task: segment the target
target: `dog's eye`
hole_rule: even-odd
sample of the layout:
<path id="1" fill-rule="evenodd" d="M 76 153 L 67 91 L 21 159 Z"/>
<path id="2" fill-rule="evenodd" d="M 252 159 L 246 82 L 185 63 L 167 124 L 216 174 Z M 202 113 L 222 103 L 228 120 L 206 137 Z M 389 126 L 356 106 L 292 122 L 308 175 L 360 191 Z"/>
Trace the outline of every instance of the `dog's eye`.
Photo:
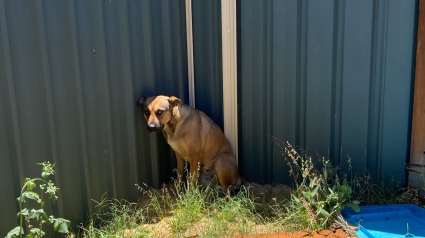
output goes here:
<path id="1" fill-rule="evenodd" d="M 163 110 L 158 110 L 157 113 L 159 115 L 161 115 L 163 112 Z"/>
<path id="2" fill-rule="evenodd" d="M 149 115 L 150 114 L 149 110 L 145 110 L 145 112 L 143 112 L 147 115 Z"/>

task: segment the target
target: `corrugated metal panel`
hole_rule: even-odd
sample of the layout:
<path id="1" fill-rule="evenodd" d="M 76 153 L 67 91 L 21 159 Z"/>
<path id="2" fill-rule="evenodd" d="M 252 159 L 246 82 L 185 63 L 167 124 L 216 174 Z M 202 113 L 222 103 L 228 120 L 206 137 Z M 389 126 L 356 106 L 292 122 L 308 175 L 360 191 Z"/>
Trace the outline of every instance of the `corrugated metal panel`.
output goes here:
<path id="1" fill-rule="evenodd" d="M 35 177 L 41 175 L 36 163 L 47 160 L 57 163 L 55 181 L 59 188 L 59 202 L 52 207 L 48 205 L 47 212 L 70 219 L 77 225 L 93 207 L 91 199 L 99 200 L 106 191 L 109 197 L 124 198 L 135 202 L 139 194 L 133 184 L 145 182 L 157 188 L 171 176 L 176 163 L 172 153 L 161 134 L 149 134 L 140 109 L 135 103 L 141 95 L 165 94 L 178 96 L 188 102 L 186 37 L 184 0 L 165 0 L 119 1 L 115 0 L 69 1 L 25 1 L 0 1 L 0 181 L 2 208 L 0 234 L 4 234 L 18 223 L 12 219 L 18 211 L 15 198 L 19 196 L 20 185 L 25 177 Z"/>
<path id="2" fill-rule="evenodd" d="M 195 92 L 196 108 L 201 110 L 223 129 L 223 93 L 222 74 L 221 21 L 221 1 L 211 0 L 192 0 L 193 22 L 194 59 L 195 75 Z"/>
<path id="3" fill-rule="evenodd" d="M 411 112 L 411 103 L 416 34 L 417 1 L 390 0 L 386 1 L 351 0 L 341 1 L 290 1 L 270 0 L 266 1 L 244 0 L 240 3 L 240 38 L 239 99 L 241 107 L 239 117 L 241 170 L 244 177 L 250 180 L 265 182 L 288 182 L 288 168 L 279 151 L 269 140 L 267 134 L 301 147 L 311 156 L 318 154 L 331 159 L 347 171 L 347 154 L 351 157 L 355 171 L 367 168 L 372 174 L 385 173 L 404 180 L 405 164 L 408 155 Z"/>

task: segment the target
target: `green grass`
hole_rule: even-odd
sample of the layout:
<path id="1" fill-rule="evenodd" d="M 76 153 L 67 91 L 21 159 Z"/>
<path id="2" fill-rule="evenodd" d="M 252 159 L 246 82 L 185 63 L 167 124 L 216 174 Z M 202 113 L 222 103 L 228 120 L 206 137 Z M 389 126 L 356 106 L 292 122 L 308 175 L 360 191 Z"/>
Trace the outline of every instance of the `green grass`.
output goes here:
<path id="1" fill-rule="evenodd" d="M 144 237 L 149 234 L 140 225 L 146 221 L 146 213 L 142 210 L 135 209 L 135 204 L 122 200 L 103 200 L 102 202 L 97 204 L 98 212 L 93 215 L 89 222 L 84 226 L 78 227 L 79 231 L 71 237 Z M 101 212 L 105 210 L 109 212 Z"/>
<path id="2" fill-rule="evenodd" d="M 120 200 L 102 201 L 98 205 L 99 210 L 84 227 L 80 227 L 78 237 L 188 237 L 192 236 L 203 237 L 219 237 L 243 234 L 268 233 L 286 231 L 314 231 L 333 228 L 337 226 L 349 229 L 348 225 L 340 223 L 338 215 L 341 209 L 346 206 L 368 205 L 375 204 L 406 203 L 419 203 L 417 189 L 401 187 L 399 182 L 392 180 L 387 184 L 385 178 L 375 182 L 368 173 L 357 174 L 348 180 L 346 175 L 341 176 L 338 167 L 333 167 L 329 161 L 322 159 L 320 167 L 316 167 L 311 158 L 295 150 L 290 144 L 281 142 L 273 138 L 274 142 L 281 147 L 282 154 L 289 166 L 294 185 L 292 190 L 286 190 L 288 196 L 278 196 L 273 187 L 266 187 L 259 193 L 255 187 L 243 186 L 237 195 L 232 195 L 228 192 L 218 188 L 210 188 L 202 189 L 196 186 L 192 186 L 187 183 L 181 184 L 176 183 L 159 190 L 138 187 L 143 195 L 140 204 L 135 204 Z"/>
<path id="3" fill-rule="evenodd" d="M 358 173 L 352 180 L 351 185 L 353 191 L 353 199 L 358 200 L 363 205 L 377 205 L 392 204 L 411 203 L 417 205 L 421 205 L 419 197 L 420 188 L 405 187 L 401 185 L 401 181 L 395 179 L 391 176 L 380 176 L 378 181 L 372 179 L 372 175 L 367 171 L 361 174 Z"/>
<path id="4" fill-rule="evenodd" d="M 145 197 L 150 199 L 141 208 L 135 209 L 136 204 L 120 201 L 105 201 L 99 204 L 100 209 L 107 207 L 110 212 L 98 216 L 89 223 L 86 228 L 82 228 L 81 236 L 88 237 L 162 237 L 166 236 L 177 237 L 186 237 L 192 235 L 199 235 L 199 237 L 214 237 L 226 235 L 257 233 L 258 227 L 269 223 L 256 210 L 263 206 L 253 198 L 249 188 L 243 187 L 237 195 L 233 196 L 223 190 L 208 188 L 204 189 L 186 184 L 182 187 L 165 188 L 160 191 L 151 189 L 143 191 Z M 270 231 L 265 229 L 258 231 Z"/>

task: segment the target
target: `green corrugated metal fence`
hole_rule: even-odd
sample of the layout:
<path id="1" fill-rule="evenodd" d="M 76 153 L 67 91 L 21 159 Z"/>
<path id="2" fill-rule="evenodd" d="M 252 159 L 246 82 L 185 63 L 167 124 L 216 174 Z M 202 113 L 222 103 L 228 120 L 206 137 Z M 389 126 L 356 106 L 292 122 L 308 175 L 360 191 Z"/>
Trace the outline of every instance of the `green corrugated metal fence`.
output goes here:
<path id="1" fill-rule="evenodd" d="M 222 80 L 222 52 L 221 43 L 222 39 L 221 32 L 221 1 L 213 0 L 192 0 L 193 24 L 194 65 L 195 71 L 195 90 L 196 108 L 201 110 L 211 117 L 223 130 L 223 97 L 222 93 L 223 87 Z"/>
<path id="2" fill-rule="evenodd" d="M 125 198 L 134 202 L 139 194 L 133 184 L 145 182 L 157 188 L 171 176 L 175 163 L 174 155 L 161 134 L 148 134 L 140 108 L 134 104 L 141 95 L 165 94 L 178 96 L 188 103 L 185 7 L 183 0 L 93 0 L 89 1 L 65 0 L 0 0 L 0 192 L 2 206 L 0 234 L 4 234 L 18 223 L 14 218 L 18 210 L 15 198 L 19 196 L 19 187 L 25 177 L 39 176 L 39 168 L 34 164 L 48 159 L 56 164 L 56 182 L 61 189 L 58 204 L 47 207 L 47 211 L 79 223 L 93 208 L 92 198 L 98 201 L 105 191 L 108 197 Z M 238 78 L 240 171 L 245 179 L 267 183 L 288 183 L 288 169 L 279 151 L 266 136 L 271 135 L 301 147 L 311 155 L 319 154 L 329 158 L 347 170 L 347 154 L 351 157 L 354 168 L 367 168 L 373 173 L 390 173 L 403 179 L 409 144 L 417 13 L 418 1 L 388 0 L 305 1 L 301 0 L 238 0 Z M 222 127 L 223 117 L 220 1 L 193 0 L 193 22 L 196 105 Z"/>
<path id="3" fill-rule="evenodd" d="M 405 179 L 405 165 L 409 150 L 412 97 L 417 24 L 417 1 L 389 0 L 304 1 L 290 0 L 285 1 L 275 0 L 260 1 L 252 0 L 241 0 L 239 4 L 240 13 L 239 58 L 240 65 L 238 75 L 240 112 L 239 116 L 240 168 L 245 179 L 267 183 L 279 183 L 288 182 L 289 170 L 277 147 L 273 145 L 266 135 L 271 135 L 302 148 L 311 156 L 319 155 L 329 158 L 347 172 L 347 155 L 351 156 L 354 172 L 361 171 L 366 168 L 373 174 L 391 174 L 400 179 Z"/>
<path id="4" fill-rule="evenodd" d="M 148 134 L 141 110 L 134 104 L 141 95 L 165 94 L 178 96 L 188 102 L 187 61 L 185 13 L 184 0 L 147 0 L 135 1 L 99 0 L 85 1 L 69 0 L 65 1 L 49 0 L 0 0 L 0 200 L 2 205 L 0 235 L 4 235 L 18 224 L 15 219 L 18 208 L 15 198 L 19 196 L 19 189 L 25 177 L 40 176 L 40 168 L 34 164 L 47 160 L 57 163 L 55 181 L 60 190 L 58 204 L 46 208 L 49 213 L 69 219 L 76 225 L 94 208 L 91 199 L 100 200 L 103 193 L 107 192 L 107 197 L 125 198 L 131 201 L 137 201 L 138 192 L 134 184 L 145 182 L 158 188 L 161 182 L 168 180 L 175 165 L 175 161 L 161 134 Z"/>

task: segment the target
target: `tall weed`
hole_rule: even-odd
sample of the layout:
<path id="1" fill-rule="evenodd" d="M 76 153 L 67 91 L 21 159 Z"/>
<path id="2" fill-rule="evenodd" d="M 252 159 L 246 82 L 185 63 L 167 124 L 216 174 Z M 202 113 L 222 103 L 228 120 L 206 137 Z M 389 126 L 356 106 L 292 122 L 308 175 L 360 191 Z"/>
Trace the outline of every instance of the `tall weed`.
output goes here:
<path id="1" fill-rule="evenodd" d="M 322 159 L 322 169 L 317 169 L 312 161 L 312 158 L 305 155 L 305 154 L 294 149 L 292 145 L 287 142 L 285 143 L 274 137 L 272 137 L 273 142 L 280 147 L 282 155 L 290 168 L 289 174 L 294 178 L 295 190 L 292 195 L 292 199 L 281 207 L 276 208 L 277 214 L 285 214 L 280 218 L 280 222 L 290 230 L 314 230 L 327 229 L 333 224 L 341 210 L 347 205 L 359 211 L 358 202 L 352 200 L 352 190 L 345 176 L 341 179 L 338 175 L 339 168 L 331 165 L 328 160 Z"/>

